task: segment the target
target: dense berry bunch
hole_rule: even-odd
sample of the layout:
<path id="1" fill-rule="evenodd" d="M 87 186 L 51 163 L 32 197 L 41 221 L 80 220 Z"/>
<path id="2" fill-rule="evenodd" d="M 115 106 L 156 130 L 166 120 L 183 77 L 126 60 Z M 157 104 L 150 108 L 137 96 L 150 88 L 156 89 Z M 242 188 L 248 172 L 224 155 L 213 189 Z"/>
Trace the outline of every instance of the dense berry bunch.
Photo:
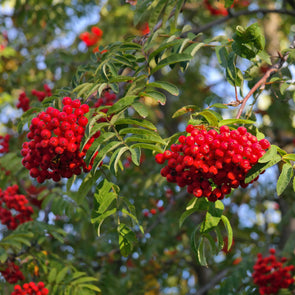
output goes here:
<path id="1" fill-rule="evenodd" d="M 279 261 L 274 254 L 276 253 L 275 249 L 270 249 L 270 256 L 263 258 L 261 253 L 258 254 L 258 257 L 253 269 L 254 269 L 252 276 L 255 284 L 259 286 L 259 292 L 261 295 L 270 294 L 277 294 L 280 289 L 288 288 L 292 284 L 294 283 L 294 279 L 292 277 L 291 272 L 295 269 L 293 265 L 289 266 L 282 266 L 288 260 L 283 256 Z"/>
<path id="2" fill-rule="evenodd" d="M 91 46 L 95 45 L 97 43 L 101 40 L 103 33 L 103 31 L 99 28 L 95 26 L 94 25 L 91 29 L 91 32 L 85 32 L 81 33 L 79 37 L 88 47 Z"/>
<path id="3" fill-rule="evenodd" d="M 52 94 L 51 90 L 47 84 L 45 84 L 43 85 L 44 91 L 38 91 L 35 89 L 34 88 L 31 92 L 32 95 L 37 97 L 37 99 L 41 102 L 46 98 L 44 97 L 48 97 L 52 96 Z"/>
<path id="4" fill-rule="evenodd" d="M 49 291 L 46 287 L 45 289 L 45 285 L 43 282 L 39 282 L 36 284 L 33 282 L 29 282 L 31 283 L 26 283 L 21 287 L 20 285 L 16 285 L 14 288 L 14 291 L 10 294 L 13 295 L 46 295 L 50 292 Z"/>
<path id="5" fill-rule="evenodd" d="M 218 133 L 215 129 L 204 130 L 204 127 L 188 125 L 186 131 L 191 134 L 187 136 L 183 135 L 179 137 L 179 144 L 173 144 L 170 149 L 161 154 L 156 154 L 156 163 L 163 164 L 167 160 L 167 165 L 161 171 L 161 175 L 167 178 L 168 182 L 176 183 L 181 187 L 187 186 L 187 191 L 194 194 L 197 197 L 207 197 L 209 201 L 214 202 L 218 199 L 223 199 L 225 195 L 229 194 L 232 188 L 236 188 L 240 186 L 246 187 L 244 180 L 247 173 L 259 160 L 270 146 L 269 142 L 265 139 L 258 141 L 255 136 L 247 132 L 246 127 L 240 127 L 236 130 L 231 130 L 226 126 L 221 126 Z"/>
<path id="6" fill-rule="evenodd" d="M 2 271 L 0 271 L 3 276 L 7 282 L 11 284 L 15 284 L 18 280 L 23 280 L 25 279 L 23 273 L 20 271 L 19 266 L 16 265 L 12 262 L 8 262 L 7 265 L 6 269 Z"/>
<path id="7" fill-rule="evenodd" d="M 83 159 L 87 151 L 92 144 L 94 140 L 98 135 L 93 136 L 86 144 L 82 152 L 79 151 L 81 141 L 83 137 L 88 120 L 84 115 L 90 110 L 87 104 L 81 104 L 80 99 L 73 100 L 69 97 L 64 97 L 62 101 L 63 105 L 62 111 L 49 106 L 46 111 L 39 113 L 37 117 L 33 118 L 30 127 L 30 132 L 26 135 L 30 141 L 24 143 L 21 152 L 23 158 L 22 163 L 30 172 L 31 177 L 36 178 L 39 183 L 43 183 L 47 179 L 52 179 L 58 182 L 62 177 L 69 178 L 74 174 L 79 175 L 82 167 L 84 172 L 89 172 L 92 167 L 92 162 L 88 167 Z"/>
<path id="8" fill-rule="evenodd" d="M 14 185 L 9 187 L 4 191 L 0 190 L 0 219 L 2 224 L 6 225 L 8 229 L 14 230 L 18 225 L 26 222 L 32 220 L 31 215 L 33 214 L 33 210 L 31 206 L 28 206 L 29 201 L 27 199 L 24 195 L 18 194 L 18 185 Z"/>
<path id="9" fill-rule="evenodd" d="M 0 153 L 8 153 L 9 151 L 9 144 L 10 136 L 11 135 L 7 134 L 4 136 L 0 136 Z"/>
<path id="10" fill-rule="evenodd" d="M 30 101 L 28 97 L 27 97 L 25 92 L 21 92 L 18 98 L 18 104 L 17 102 L 16 106 L 18 109 L 22 109 L 24 112 L 30 109 Z"/>

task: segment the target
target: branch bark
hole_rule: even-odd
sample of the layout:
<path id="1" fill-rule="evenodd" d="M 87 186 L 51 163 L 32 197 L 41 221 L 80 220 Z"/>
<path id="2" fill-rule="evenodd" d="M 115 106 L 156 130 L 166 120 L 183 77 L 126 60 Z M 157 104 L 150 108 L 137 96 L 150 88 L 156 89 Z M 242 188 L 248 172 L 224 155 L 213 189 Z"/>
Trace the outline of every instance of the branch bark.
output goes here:
<path id="1" fill-rule="evenodd" d="M 295 10 L 281 9 L 272 9 L 258 8 L 260 9 L 248 10 L 244 10 L 236 12 L 232 11 L 231 12 L 230 14 L 222 18 L 217 19 L 198 28 L 192 31 L 195 34 L 197 34 L 208 30 L 216 26 L 226 22 L 229 20 L 243 16 L 255 14 L 267 14 L 274 13 L 288 15 L 295 17 Z"/>

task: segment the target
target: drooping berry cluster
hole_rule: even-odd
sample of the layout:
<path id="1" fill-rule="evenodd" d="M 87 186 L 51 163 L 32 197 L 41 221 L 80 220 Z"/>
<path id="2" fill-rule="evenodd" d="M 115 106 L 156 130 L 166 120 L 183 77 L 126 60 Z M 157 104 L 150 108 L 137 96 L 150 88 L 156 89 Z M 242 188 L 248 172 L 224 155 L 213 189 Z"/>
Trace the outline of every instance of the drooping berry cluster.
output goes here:
<path id="1" fill-rule="evenodd" d="M 15 284 L 18 280 L 24 280 L 25 278 L 22 272 L 20 271 L 19 266 L 18 266 L 12 262 L 8 262 L 7 265 L 7 266 L 4 270 L 0 271 L 3 276 L 7 282 L 11 284 Z"/>
<path id="2" fill-rule="evenodd" d="M 7 134 L 4 136 L 0 136 L 0 153 L 8 153 L 9 151 L 9 144 L 10 136 L 11 135 Z"/>
<path id="3" fill-rule="evenodd" d="M 22 109 L 24 112 L 30 109 L 30 101 L 28 97 L 27 97 L 25 92 L 21 92 L 18 98 L 18 104 L 17 102 L 16 106 L 18 109 Z"/>
<path id="4" fill-rule="evenodd" d="M 91 32 L 84 32 L 80 34 L 79 38 L 89 47 L 94 45 L 100 41 L 102 37 L 103 33 L 103 31 L 99 28 L 95 26 L 94 25 L 91 29 Z"/>
<path id="5" fill-rule="evenodd" d="M 14 291 L 10 294 L 13 295 L 46 295 L 50 292 L 49 291 L 46 287 L 45 289 L 45 284 L 42 282 L 38 282 L 37 284 L 34 282 L 29 282 L 31 283 L 26 283 L 21 287 L 20 285 L 16 285 L 14 288 Z"/>
<path id="6" fill-rule="evenodd" d="M 64 97 L 62 101 L 63 105 L 62 111 L 49 106 L 46 111 L 38 114 L 39 115 L 31 120 L 30 131 L 26 136 L 30 141 L 24 143 L 21 152 L 23 158 L 22 163 L 30 172 L 31 177 L 36 178 L 39 183 L 43 183 L 47 179 L 52 179 L 57 182 L 63 177 L 70 178 L 73 174 L 80 175 L 82 167 L 84 172 L 90 172 L 93 162 L 87 166 L 83 159 L 94 140 L 98 135 L 93 136 L 86 144 L 82 152 L 79 151 L 81 141 L 83 137 L 88 120 L 84 115 L 89 112 L 89 106 L 81 103 L 78 99 L 73 100 L 69 97 Z"/>
<path id="7" fill-rule="evenodd" d="M 261 253 L 258 254 L 256 262 L 254 266 L 254 271 L 252 275 L 254 282 L 254 284 L 258 285 L 259 289 L 259 293 L 262 295 L 271 294 L 277 294 L 280 289 L 288 288 L 291 284 L 295 283 L 291 273 L 295 268 L 293 265 L 287 266 L 282 265 L 288 260 L 284 257 L 279 259 L 275 256 L 276 252 L 274 248 L 269 250 L 270 255 L 263 258 Z"/>
<path id="8" fill-rule="evenodd" d="M 197 197 L 207 197 L 209 201 L 214 202 L 218 199 L 223 199 L 225 195 L 229 194 L 232 188 L 236 188 L 240 186 L 246 187 L 244 180 L 247 173 L 259 160 L 270 146 L 269 142 L 265 139 L 258 141 L 256 137 L 248 132 L 245 127 L 240 127 L 236 130 L 230 131 L 229 127 L 225 126 L 221 126 L 218 133 L 215 129 L 205 130 L 203 126 L 197 126 L 188 125 L 186 131 L 191 134 L 187 136 L 183 135 L 179 137 L 179 144 L 172 144 L 171 150 L 167 150 L 162 154 L 157 154 L 155 158 L 157 163 L 162 164 L 167 160 L 167 165 L 161 171 L 161 175 L 167 178 L 168 182 L 176 183 L 181 187 L 187 186 L 188 193 L 192 193 Z"/>
<path id="9" fill-rule="evenodd" d="M 37 97 L 37 99 L 41 102 L 46 98 L 44 97 L 48 97 L 52 96 L 52 93 L 50 87 L 46 84 L 43 85 L 44 91 L 38 91 L 35 89 L 32 90 L 31 93 L 33 96 Z"/>
<path id="10" fill-rule="evenodd" d="M 32 220 L 31 215 L 33 214 L 33 210 L 31 206 L 28 206 L 29 201 L 27 199 L 24 195 L 18 194 L 18 185 L 14 185 L 9 187 L 4 191 L 0 190 L 0 219 L 2 224 L 6 225 L 8 229 L 14 230 L 19 225 L 28 221 Z"/>

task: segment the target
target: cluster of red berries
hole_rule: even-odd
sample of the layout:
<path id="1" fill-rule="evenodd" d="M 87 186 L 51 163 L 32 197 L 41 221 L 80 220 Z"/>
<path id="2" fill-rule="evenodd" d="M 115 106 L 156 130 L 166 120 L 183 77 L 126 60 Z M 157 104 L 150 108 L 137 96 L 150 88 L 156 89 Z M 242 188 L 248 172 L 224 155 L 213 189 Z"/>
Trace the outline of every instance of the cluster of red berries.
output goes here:
<path id="1" fill-rule="evenodd" d="M 224 3 L 222 3 L 214 1 L 214 5 L 211 4 L 209 0 L 204 0 L 204 6 L 209 10 L 212 15 L 220 15 L 227 16 L 228 14 L 228 10 L 224 7 Z M 241 7 L 245 7 L 249 6 L 250 2 L 251 1 L 245 0 L 234 0 L 234 2 L 231 7 L 232 8 L 237 5 Z"/>
<path id="2" fill-rule="evenodd" d="M 46 98 L 44 97 L 48 97 L 52 96 L 52 93 L 50 87 L 46 84 L 43 85 L 44 91 L 38 91 L 34 89 L 31 92 L 32 95 L 36 97 L 37 97 L 37 99 L 41 102 Z"/>
<path id="3" fill-rule="evenodd" d="M 25 92 L 21 92 L 18 98 L 18 104 L 17 102 L 16 106 L 18 109 L 22 109 L 24 112 L 30 109 L 30 99 L 27 97 Z"/>
<path id="4" fill-rule="evenodd" d="M 42 282 L 38 282 L 37 285 L 33 282 L 29 282 L 31 283 L 26 283 L 21 287 L 20 285 L 16 285 L 14 288 L 14 291 L 10 294 L 13 295 L 46 295 L 50 292 L 49 291 L 46 287 L 45 289 L 45 284 Z"/>
<path id="5" fill-rule="evenodd" d="M 7 282 L 11 284 L 15 284 L 18 280 L 24 280 L 25 278 L 22 272 L 20 271 L 19 266 L 18 266 L 12 262 L 8 262 L 7 265 L 6 269 L 2 271 L 0 271 L 3 276 Z"/>
<path id="6" fill-rule="evenodd" d="M 94 157 L 92 158 L 92 162 L 87 166 L 83 158 L 95 139 L 99 134 L 94 135 L 87 143 L 81 152 L 79 151 L 81 142 L 83 137 L 88 120 L 84 115 L 89 112 L 89 106 L 81 103 L 78 99 L 73 100 L 69 97 L 64 97 L 62 101 L 63 105 L 62 111 L 49 106 L 44 112 L 39 113 L 36 117 L 31 120 L 30 131 L 26 137 L 31 141 L 24 142 L 21 153 L 23 157 L 22 163 L 30 172 L 30 176 L 37 179 L 38 183 L 43 183 L 47 179 L 52 179 L 57 182 L 63 177 L 68 179 L 74 175 L 80 175 L 82 167 L 84 172 L 89 172 L 92 168 Z"/>
<path id="7" fill-rule="evenodd" d="M 80 34 L 79 38 L 89 47 L 94 45 L 100 41 L 102 37 L 103 33 L 103 31 L 99 28 L 95 26 L 94 25 L 91 29 L 91 32 L 84 32 Z"/>
<path id="8" fill-rule="evenodd" d="M 167 165 L 161 171 L 161 175 L 167 178 L 168 182 L 176 183 L 181 187 L 187 186 L 188 193 L 192 193 L 197 197 L 206 197 L 209 201 L 214 202 L 218 199 L 223 199 L 225 195 L 229 194 L 232 188 L 236 188 L 240 186 L 245 188 L 249 185 L 244 182 L 246 174 L 258 161 L 264 154 L 266 150 L 270 147 L 270 143 L 265 139 L 258 141 L 256 137 L 248 132 L 245 127 L 240 127 L 236 130 L 230 131 L 229 126 L 221 126 L 218 133 L 214 128 L 207 131 L 203 125 L 199 126 L 188 125 L 186 131 L 191 134 L 187 136 L 183 135 L 179 137 L 179 144 L 171 144 L 171 151 L 167 149 L 164 153 L 157 154 L 155 158 L 157 163 L 162 164 L 167 160 Z"/>
<path id="9" fill-rule="evenodd" d="M 282 266 L 287 260 L 284 256 L 279 260 L 275 257 L 276 252 L 274 248 L 269 250 L 270 256 L 263 258 L 260 252 L 257 257 L 258 257 L 253 269 L 254 269 L 252 276 L 255 284 L 259 286 L 259 292 L 261 295 L 272 294 L 277 294 L 280 289 L 288 288 L 292 284 L 295 282 L 294 277 L 293 279 L 291 273 L 295 268 L 293 265 L 287 266 Z"/>
<path id="10" fill-rule="evenodd" d="M 0 153 L 8 153 L 9 151 L 9 144 L 10 136 L 11 135 L 7 134 L 4 136 L 0 136 Z"/>
<path id="11" fill-rule="evenodd" d="M 27 199 L 24 195 L 18 194 L 18 185 L 14 185 L 9 187 L 4 191 L 0 190 L 0 219 L 2 224 L 6 225 L 8 229 L 14 230 L 19 225 L 28 221 L 32 220 L 31 215 L 33 214 L 33 210 L 31 206 L 28 206 L 29 201 Z M 17 213 L 13 215 L 12 212 Z"/>
<path id="12" fill-rule="evenodd" d="M 35 89 L 32 90 L 31 93 L 34 96 L 41 102 L 47 97 L 53 96 L 50 88 L 47 84 L 45 84 L 43 85 L 44 91 L 38 91 Z M 18 109 L 22 109 L 24 112 L 30 109 L 30 100 L 27 96 L 25 92 L 21 92 L 18 98 L 18 102 L 16 106 Z"/>

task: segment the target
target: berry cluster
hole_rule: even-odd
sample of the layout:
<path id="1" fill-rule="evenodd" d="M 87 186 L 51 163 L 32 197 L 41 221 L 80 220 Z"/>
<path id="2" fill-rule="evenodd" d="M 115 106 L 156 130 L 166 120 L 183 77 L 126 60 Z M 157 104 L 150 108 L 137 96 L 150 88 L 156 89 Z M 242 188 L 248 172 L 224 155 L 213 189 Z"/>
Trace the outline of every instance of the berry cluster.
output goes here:
<path id="1" fill-rule="evenodd" d="M 22 272 L 20 271 L 19 266 L 16 265 L 12 262 L 8 262 L 7 265 L 6 269 L 2 271 L 0 271 L 3 276 L 7 282 L 11 284 L 15 284 L 18 280 L 24 280 L 25 278 Z"/>
<path id="2" fill-rule="evenodd" d="M 257 257 L 258 257 L 253 269 L 254 269 L 252 276 L 255 284 L 259 286 L 259 292 L 261 295 L 270 294 L 277 294 L 280 289 L 288 288 L 295 281 L 292 277 L 291 273 L 295 268 L 293 265 L 289 266 L 282 266 L 288 260 L 283 256 L 279 261 L 274 254 L 276 253 L 275 249 L 269 249 L 270 256 L 263 258 L 260 252 Z"/>
<path id="3" fill-rule="evenodd" d="M 47 84 L 45 84 L 43 85 L 44 91 L 38 91 L 35 89 L 32 90 L 31 93 L 34 96 L 41 102 L 47 97 L 53 96 L 51 90 Z M 22 109 L 24 112 L 30 109 L 30 100 L 27 96 L 25 92 L 21 92 L 18 98 L 18 102 L 16 106 L 18 109 Z"/>
<path id="4" fill-rule="evenodd" d="M 46 98 L 44 97 L 48 97 L 52 96 L 52 94 L 51 90 L 47 84 L 45 84 L 43 85 L 44 91 L 38 91 L 35 89 L 32 90 L 31 93 L 33 96 L 37 97 L 37 99 L 41 102 Z"/>
<path id="5" fill-rule="evenodd" d="M 171 145 L 171 151 L 167 149 L 164 153 L 157 154 L 155 158 L 157 163 L 162 164 L 167 160 L 167 165 L 161 171 L 161 175 L 167 178 L 168 182 L 176 183 L 181 187 L 187 186 L 188 193 L 192 193 L 197 197 L 206 197 L 209 201 L 214 202 L 218 199 L 223 199 L 225 195 L 229 194 L 232 188 L 236 188 L 240 186 L 247 187 L 244 181 L 247 172 L 258 162 L 259 158 L 263 156 L 266 150 L 270 147 L 270 143 L 265 139 L 258 141 L 256 137 L 248 132 L 245 127 L 240 127 L 236 130 L 230 131 L 229 127 L 225 126 L 221 126 L 218 133 L 215 129 L 205 130 L 203 126 L 197 126 L 188 125 L 186 131 L 191 134 L 187 136 L 183 135 L 179 137 L 179 144 L 175 144 Z"/>
<path id="6" fill-rule="evenodd" d="M 116 96 L 114 93 L 110 93 L 109 91 L 105 91 L 101 97 L 96 101 L 93 107 L 96 108 L 98 108 L 102 106 L 112 106 L 114 103 L 117 97 Z M 99 110 L 102 112 L 107 113 L 108 109 L 109 108 L 107 108 Z M 100 119 L 102 123 L 105 120 Z"/>
<path id="7" fill-rule="evenodd" d="M 9 144 L 10 136 L 11 135 L 7 134 L 4 136 L 0 136 L 0 153 L 8 153 L 9 151 Z"/>
<path id="8" fill-rule="evenodd" d="M 84 115 L 89 112 L 89 106 L 81 103 L 78 99 L 73 100 L 69 97 L 64 97 L 62 101 L 63 105 L 62 111 L 49 106 L 45 112 L 38 113 L 38 116 L 32 119 L 30 127 L 30 132 L 26 135 L 30 142 L 24 142 L 21 152 L 23 158 L 22 163 L 30 172 L 31 177 L 36 178 L 39 183 L 43 183 L 47 179 L 52 179 L 57 182 L 63 177 L 68 179 L 74 175 L 80 175 L 82 167 L 84 172 L 90 172 L 94 160 L 94 156 L 91 163 L 87 166 L 83 159 L 86 153 L 98 135 L 94 135 L 86 144 L 82 152 L 79 151 L 80 146 L 88 120 Z"/>
<path id="9" fill-rule="evenodd" d="M 33 282 L 29 282 L 31 283 L 26 283 L 21 287 L 20 285 L 16 285 L 14 288 L 14 291 L 10 294 L 13 295 L 46 295 L 50 292 L 49 291 L 46 287 L 45 289 L 45 284 L 42 282 L 38 282 L 37 285 Z"/>
<path id="10" fill-rule="evenodd" d="M 27 205 L 29 202 L 25 196 L 18 193 L 18 185 L 14 185 L 9 187 L 4 191 L 0 190 L 0 219 L 2 224 L 6 225 L 8 229 L 14 230 L 18 225 L 26 222 L 32 220 L 31 216 L 33 213 L 32 207 Z M 12 212 L 18 213 L 13 216 Z M 5 203 L 5 208 L 4 206 Z"/>
<path id="11" fill-rule="evenodd" d="M 214 5 L 211 4 L 209 0 L 204 0 L 204 6 L 209 10 L 212 15 L 220 15 L 227 16 L 228 14 L 228 10 L 225 8 L 224 3 L 222 3 L 214 1 Z M 245 0 L 234 0 L 234 2 L 231 7 L 232 8 L 235 6 L 245 7 L 249 6 L 250 2 L 251 1 Z"/>
<path id="12" fill-rule="evenodd" d="M 95 26 L 94 25 L 91 29 L 91 32 L 84 32 L 80 34 L 79 38 L 89 47 L 94 45 L 100 41 L 102 37 L 103 33 L 103 31 L 99 28 Z"/>
<path id="13" fill-rule="evenodd" d="M 30 109 L 30 101 L 28 97 L 27 97 L 25 92 L 21 92 L 18 98 L 18 104 L 17 102 L 16 106 L 18 109 L 22 109 L 24 112 Z"/>

